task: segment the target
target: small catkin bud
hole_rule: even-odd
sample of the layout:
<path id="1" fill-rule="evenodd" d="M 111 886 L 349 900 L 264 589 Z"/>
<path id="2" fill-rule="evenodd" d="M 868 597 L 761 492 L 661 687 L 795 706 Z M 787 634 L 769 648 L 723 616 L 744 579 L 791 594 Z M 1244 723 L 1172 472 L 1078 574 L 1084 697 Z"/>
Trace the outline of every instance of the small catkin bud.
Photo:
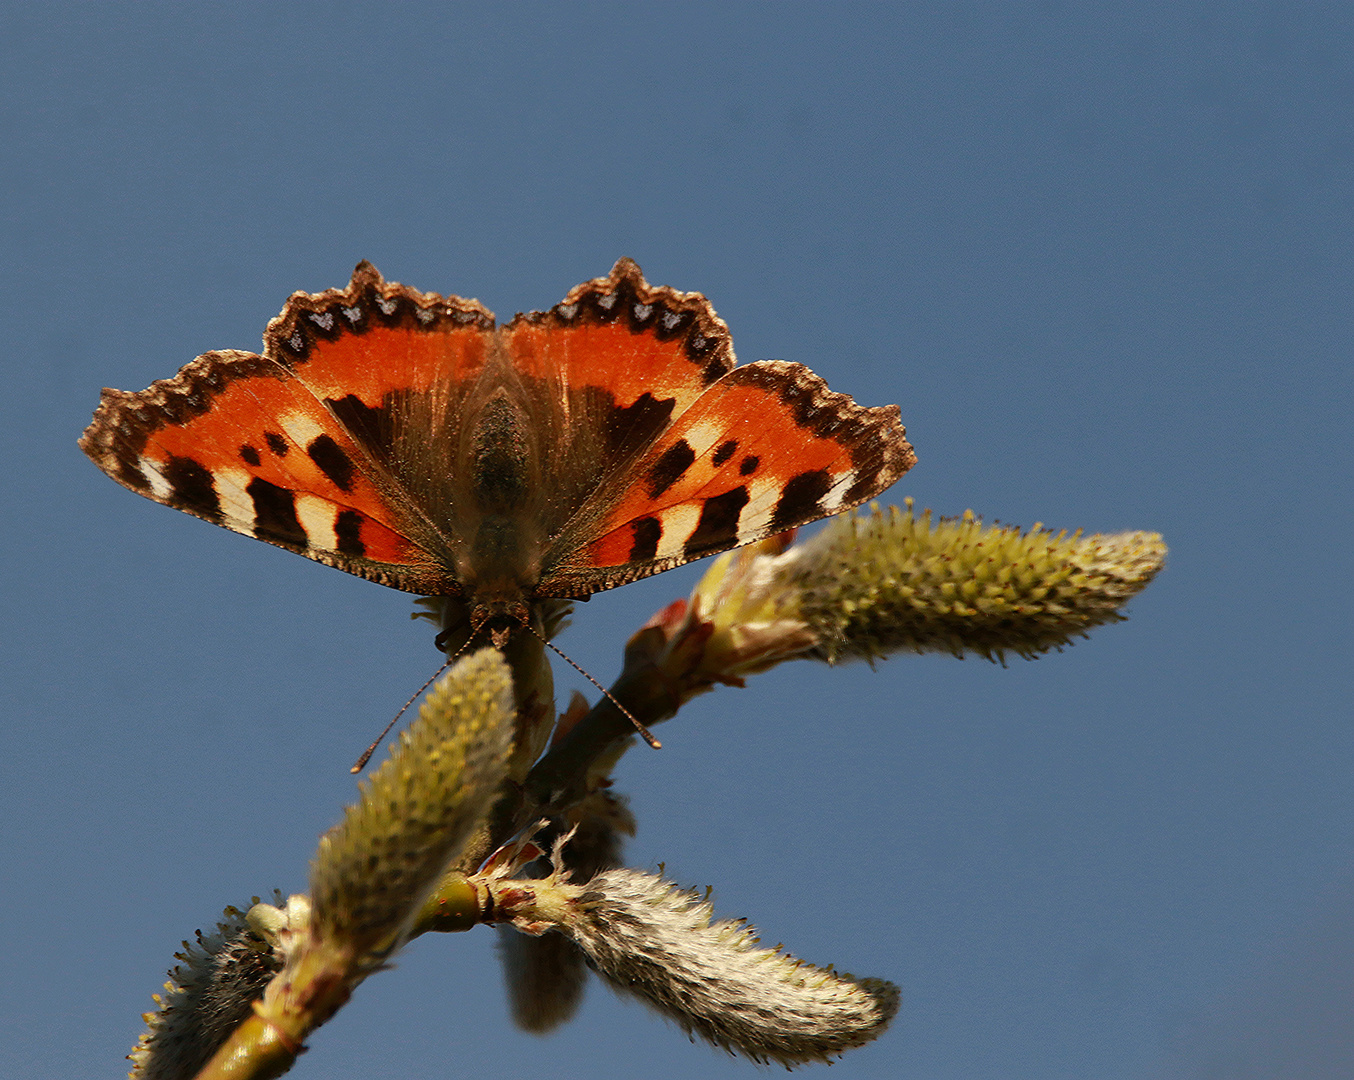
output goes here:
<path id="1" fill-rule="evenodd" d="M 401 739 L 384 765 L 364 783 L 361 801 L 348 809 L 342 822 L 323 837 L 311 868 L 312 924 L 315 937 L 350 952 L 360 967 L 374 967 L 402 943 L 424 899 L 488 813 L 499 792 L 511 746 L 513 714 L 509 669 L 495 649 L 488 648 L 463 659 L 433 689 L 410 730 Z"/>
<path id="2" fill-rule="evenodd" d="M 215 934 L 205 935 L 198 931 L 195 943 L 184 942 L 184 951 L 175 955 L 181 963 L 171 970 L 162 995 L 154 995 L 159 1010 L 143 1015 L 148 1027 L 129 1056 L 132 1080 L 174 1080 L 195 1075 L 241 1021 L 250 1014 L 251 1007 L 282 963 L 236 908 L 227 908 Z"/>
<path id="3" fill-rule="evenodd" d="M 971 514 L 933 522 L 929 511 L 915 516 L 909 499 L 907 510 L 843 515 L 795 551 L 783 571 L 799 592 L 798 612 L 820 639 L 814 654 L 830 662 L 851 658 L 876 659 L 898 651 L 938 651 L 1003 660 L 1007 651 L 1026 658 L 1066 645 L 1096 626 L 1123 619 L 1120 608 L 1151 581 L 1164 563 L 1166 548 L 1159 534 L 1142 532 L 1090 536 L 1045 531 L 1039 524 L 1025 534 L 1017 528 L 985 525 Z"/>
<path id="4" fill-rule="evenodd" d="M 660 878 L 634 870 L 618 869 L 596 875 L 567 907 L 560 928 L 579 945 L 600 974 L 616 988 L 637 995 L 691 1033 L 762 1064 L 773 1062 L 789 1067 L 828 1059 L 878 1037 L 898 1010 L 899 996 L 896 986 L 877 979 L 857 979 L 809 965 L 777 951 L 758 947 L 754 930 L 742 921 L 712 921 L 711 903 Z"/>

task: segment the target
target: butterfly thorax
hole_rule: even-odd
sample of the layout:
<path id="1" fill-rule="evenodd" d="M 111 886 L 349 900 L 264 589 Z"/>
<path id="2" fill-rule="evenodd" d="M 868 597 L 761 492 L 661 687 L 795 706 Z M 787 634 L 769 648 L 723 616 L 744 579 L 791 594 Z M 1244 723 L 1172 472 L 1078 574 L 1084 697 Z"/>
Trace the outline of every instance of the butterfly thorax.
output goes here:
<path id="1" fill-rule="evenodd" d="M 540 478 L 535 472 L 528 415 L 506 386 L 500 385 L 490 393 L 470 433 L 469 497 L 474 509 L 467 519 L 476 523 L 458 562 L 457 575 L 471 604 L 472 623 L 526 623 L 527 600 L 540 576 L 541 553 L 547 538 L 540 535 L 539 516 L 531 512 L 539 490 Z"/>

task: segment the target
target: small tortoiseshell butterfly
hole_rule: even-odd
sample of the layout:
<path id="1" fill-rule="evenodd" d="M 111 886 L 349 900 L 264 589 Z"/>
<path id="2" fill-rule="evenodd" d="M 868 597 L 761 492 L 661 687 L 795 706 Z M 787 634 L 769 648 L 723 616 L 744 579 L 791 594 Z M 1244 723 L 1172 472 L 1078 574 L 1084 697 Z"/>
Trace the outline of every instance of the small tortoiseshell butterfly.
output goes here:
<path id="1" fill-rule="evenodd" d="M 497 641 L 527 621 L 533 600 L 580 598 L 843 511 L 876 496 L 916 462 L 895 406 L 863 408 L 799 364 L 764 360 L 736 368 L 728 330 L 703 295 L 648 285 L 633 260 L 620 259 L 608 277 L 581 284 L 549 312 L 520 315 L 501 327 L 479 302 L 388 284 L 370 263 L 359 263 L 346 290 L 294 294 L 266 330 L 263 353 L 210 351 L 138 394 L 108 389 L 79 445 L 108 476 L 146 497 L 376 582 L 413 593 L 464 597 L 475 629 L 488 625 Z"/>

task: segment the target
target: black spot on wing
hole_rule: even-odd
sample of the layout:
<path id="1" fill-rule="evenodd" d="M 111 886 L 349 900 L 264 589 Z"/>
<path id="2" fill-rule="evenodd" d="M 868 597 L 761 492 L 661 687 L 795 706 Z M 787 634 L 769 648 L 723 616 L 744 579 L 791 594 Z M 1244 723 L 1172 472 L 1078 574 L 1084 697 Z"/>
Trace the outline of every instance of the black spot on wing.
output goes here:
<path id="1" fill-rule="evenodd" d="M 257 477 L 252 479 L 245 489 L 253 501 L 255 513 L 254 532 L 255 536 L 290 546 L 304 548 L 309 546 L 308 537 L 296 514 L 294 493 Z"/>
<path id="2" fill-rule="evenodd" d="M 754 472 L 758 467 L 760 463 L 759 457 L 755 455 L 749 455 L 740 462 L 739 469 L 740 475 L 747 476 Z"/>
<path id="3" fill-rule="evenodd" d="M 657 498 L 677 482 L 696 459 L 695 452 L 684 438 L 666 450 L 652 468 L 647 479 L 649 498 Z"/>
<path id="4" fill-rule="evenodd" d="M 712 462 L 715 467 L 720 467 L 731 458 L 736 451 L 738 446 L 737 440 L 729 439 L 717 447 L 712 457 Z"/>
<path id="5" fill-rule="evenodd" d="M 821 469 L 797 474 L 785 485 L 772 516 L 771 526 L 774 531 L 781 531 L 814 520 L 821 516 L 820 500 L 830 490 L 832 483 L 830 475 L 826 470 Z"/>
<path id="6" fill-rule="evenodd" d="M 343 509 L 336 515 L 334 529 L 338 551 L 342 554 L 355 557 L 360 557 L 366 554 L 365 545 L 361 538 L 361 529 L 362 515 L 350 509 Z"/>
<path id="7" fill-rule="evenodd" d="M 331 436 L 322 433 L 312 440 L 307 447 L 307 454 L 328 479 L 345 492 L 350 490 L 355 469 L 352 462 L 344 451 Z"/>
<path id="8" fill-rule="evenodd" d="M 710 312 L 710 317 L 697 320 L 683 342 L 684 352 L 691 363 L 701 367 L 703 381 L 707 387 L 734 368 L 730 338 L 726 328 Z"/>
<path id="9" fill-rule="evenodd" d="M 355 395 L 349 394 L 340 399 L 325 399 L 325 403 L 332 413 L 358 441 L 375 446 L 387 445 L 388 412 L 385 408 L 369 406 Z"/>
<path id="10" fill-rule="evenodd" d="M 632 546 L 628 559 L 632 562 L 650 562 L 656 557 L 658 545 L 662 536 L 662 524 L 656 517 L 645 517 L 632 522 L 633 537 Z"/>
<path id="11" fill-rule="evenodd" d="M 695 529 L 684 545 L 684 555 L 691 559 L 733 546 L 738 537 L 738 525 L 742 510 L 749 500 L 749 493 L 746 486 L 740 486 L 721 495 L 707 499 L 703 504 L 700 518 Z"/>
<path id="12" fill-rule="evenodd" d="M 710 355 L 705 361 L 702 371 L 702 377 L 707 385 L 717 381 L 728 369 L 727 349 L 720 351 L 712 349 Z"/>
<path id="13" fill-rule="evenodd" d="M 253 445 L 245 444 L 239 447 L 238 452 L 241 459 L 247 464 L 251 466 L 256 467 L 261 464 L 261 458 L 258 450 Z"/>
<path id="14" fill-rule="evenodd" d="M 611 458 L 623 458 L 657 435 L 667 424 L 675 405 L 675 398 L 657 399 L 647 391 L 627 406 L 620 406 L 612 402 L 607 410 L 603 426 L 606 450 Z"/>
<path id="15" fill-rule="evenodd" d="M 175 505 L 215 522 L 219 522 L 221 515 L 221 505 L 211 472 L 194 459 L 172 455 L 161 471 L 171 488 L 171 500 Z"/>
<path id="16" fill-rule="evenodd" d="M 285 457 L 289 451 L 290 445 L 286 439 L 278 432 L 268 431 L 264 435 L 264 439 L 272 453 L 279 457 Z"/>

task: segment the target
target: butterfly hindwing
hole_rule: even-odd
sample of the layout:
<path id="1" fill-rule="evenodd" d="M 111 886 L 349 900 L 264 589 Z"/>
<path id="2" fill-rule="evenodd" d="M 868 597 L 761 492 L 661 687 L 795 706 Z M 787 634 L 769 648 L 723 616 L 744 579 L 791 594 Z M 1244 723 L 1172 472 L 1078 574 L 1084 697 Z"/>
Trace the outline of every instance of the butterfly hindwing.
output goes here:
<path id="1" fill-rule="evenodd" d="M 576 287 L 550 311 L 519 316 L 503 328 L 502 339 L 513 366 L 522 378 L 539 380 L 557 389 L 591 387 L 604 389 L 618 407 L 628 408 L 643 400 L 672 401 L 671 415 L 684 411 L 710 385 L 733 368 L 735 361 L 728 329 L 703 295 L 648 285 L 634 261 L 621 258 L 607 278 L 595 279 Z"/>
<path id="2" fill-rule="evenodd" d="M 494 315 L 476 301 L 419 291 L 385 280 L 369 262 L 358 263 L 348 287 L 315 294 L 295 292 L 265 332 L 265 354 L 292 371 L 317 399 L 328 404 L 353 398 L 372 408 L 397 395 L 433 391 L 438 387 L 469 382 L 479 375 L 490 358 L 494 337 Z"/>

